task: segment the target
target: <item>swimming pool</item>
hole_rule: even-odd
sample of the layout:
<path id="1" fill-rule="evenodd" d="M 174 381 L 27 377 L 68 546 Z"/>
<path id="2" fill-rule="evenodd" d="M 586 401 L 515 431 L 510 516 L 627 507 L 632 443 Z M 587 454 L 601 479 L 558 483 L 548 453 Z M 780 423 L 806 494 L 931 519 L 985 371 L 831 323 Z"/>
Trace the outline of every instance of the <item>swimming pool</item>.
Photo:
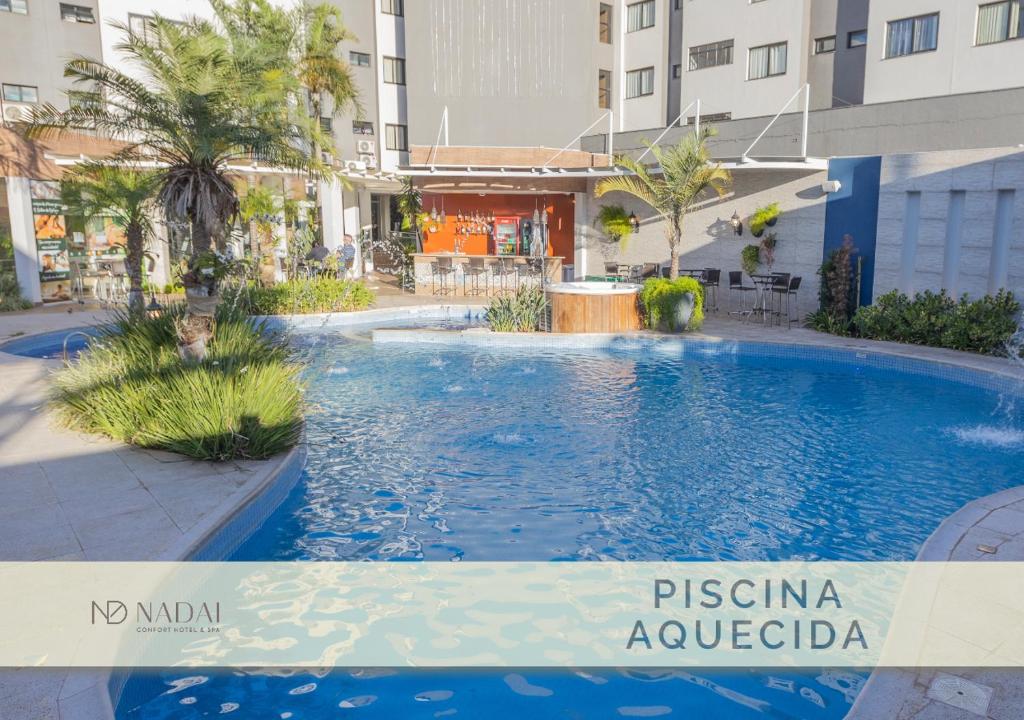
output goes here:
<path id="1" fill-rule="evenodd" d="M 76 357 L 87 345 L 91 337 L 99 336 L 100 330 L 95 327 L 79 327 L 58 331 L 28 336 L 23 338 L 11 340 L 0 345 L 0 352 L 40 359 L 63 359 L 64 340 L 67 339 L 67 349 L 69 356 Z"/>
<path id="2" fill-rule="evenodd" d="M 739 353 L 679 354 L 623 351 L 509 350 L 373 344 L 353 335 L 311 334 L 297 337 L 298 350 L 309 360 L 308 460 L 302 479 L 280 508 L 232 555 L 234 560 L 309 560 L 446 561 L 503 560 L 617 561 L 628 560 L 909 560 L 942 519 L 973 498 L 1023 483 L 1024 438 L 1020 412 L 995 391 L 866 364 L 829 362 L 812 353 L 771 356 L 751 346 Z M 124 690 L 117 718 L 188 719 L 223 714 L 236 718 L 419 717 L 555 718 L 672 717 L 836 720 L 846 714 L 865 676 L 844 670 L 717 672 L 597 670 L 377 671 L 195 673 L 182 670 L 132 676 Z"/>

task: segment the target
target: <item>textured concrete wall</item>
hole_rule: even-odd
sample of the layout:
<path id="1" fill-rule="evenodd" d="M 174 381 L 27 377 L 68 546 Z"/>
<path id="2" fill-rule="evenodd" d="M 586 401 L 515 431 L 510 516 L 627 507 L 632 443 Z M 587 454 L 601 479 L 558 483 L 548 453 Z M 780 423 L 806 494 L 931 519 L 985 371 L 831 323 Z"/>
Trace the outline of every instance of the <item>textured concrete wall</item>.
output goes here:
<path id="1" fill-rule="evenodd" d="M 1004 287 L 1024 296 L 1024 151 L 1017 148 L 888 156 L 883 158 L 880 188 L 874 298 L 895 288 L 908 293 L 945 288 L 954 294 L 982 295 Z"/>
<path id="2" fill-rule="evenodd" d="M 810 113 L 809 154 L 819 157 L 885 154 L 1013 146 L 1024 142 L 1024 88 L 990 92 L 814 111 Z M 715 157 L 738 157 L 772 120 L 769 116 L 716 124 L 719 134 L 710 144 Z M 791 156 L 799 154 L 802 114 L 792 113 L 781 117 L 755 148 L 752 156 Z M 642 139 L 655 139 L 660 129 L 615 135 L 615 146 L 617 153 L 643 148 Z M 581 149 L 598 152 L 604 151 L 604 135 L 584 137 Z M 676 144 L 686 129 L 672 129 L 662 141 L 662 145 Z"/>
<path id="3" fill-rule="evenodd" d="M 740 269 L 740 254 L 744 246 L 760 242 L 745 228 L 743 236 L 737 238 L 729 221 L 734 212 L 738 212 L 747 226 L 749 217 L 757 208 L 777 201 L 783 212 L 776 226 L 770 230 L 779 236 L 774 270 L 801 276 L 800 311 L 804 314 L 817 308 L 818 279 L 816 273 L 821 263 L 825 220 L 825 197 L 820 188 L 828 174 L 750 170 L 735 173 L 731 194 L 721 201 L 711 203 L 687 216 L 680 251 L 684 267 L 713 267 L 722 269 L 722 285 L 727 285 L 727 271 Z M 578 213 L 577 225 L 586 225 L 587 275 L 603 274 L 604 262 L 619 262 L 628 264 L 669 263 L 669 247 L 665 237 L 666 223 L 654 215 L 646 205 L 624 194 L 614 193 L 589 201 L 586 214 Z M 641 233 L 629 236 L 623 244 L 608 241 L 594 226 L 594 220 L 601 205 L 620 205 L 641 219 Z M 719 300 L 723 306 L 727 293 L 723 290 Z"/>

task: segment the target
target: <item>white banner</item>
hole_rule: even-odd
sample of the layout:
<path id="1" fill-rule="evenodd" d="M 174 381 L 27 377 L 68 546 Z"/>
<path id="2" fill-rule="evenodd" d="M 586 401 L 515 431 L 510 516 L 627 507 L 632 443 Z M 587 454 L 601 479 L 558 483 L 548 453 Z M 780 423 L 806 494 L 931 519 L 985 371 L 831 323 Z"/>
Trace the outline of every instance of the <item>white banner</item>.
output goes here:
<path id="1" fill-rule="evenodd" d="M 0 563 L 0 666 L 93 667 L 497 667 L 1024 667 L 1024 571 L 1013 563 L 53 563 Z"/>

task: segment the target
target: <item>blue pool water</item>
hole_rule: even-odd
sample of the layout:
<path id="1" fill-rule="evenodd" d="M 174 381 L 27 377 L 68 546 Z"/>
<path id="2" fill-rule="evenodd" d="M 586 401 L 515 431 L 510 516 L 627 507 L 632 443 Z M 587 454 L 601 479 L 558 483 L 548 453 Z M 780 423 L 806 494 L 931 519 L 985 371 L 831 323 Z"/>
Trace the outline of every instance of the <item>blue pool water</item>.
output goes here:
<path id="1" fill-rule="evenodd" d="M 59 359 L 63 357 L 64 342 L 67 337 L 67 348 L 69 356 L 76 357 L 88 345 L 89 339 L 82 335 L 71 336 L 72 333 L 82 333 L 93 338 L 100 333 L 96 327 L 82 327 L 29 336 L 19 339 L 12 340 L 0 346 L 0 352 L 27 357 L 45 359 Z"/>
<path id="2" fill-rule="evenodd" d="M 236 560 L 474 561 L 479 560 L 909 560 L 942 519 L 969 500 L 1024 482 L 1024 424 L 1018 410 L 992 392 L 946 381 L 808 360 L 736 355 L 686 357 L 630 352 L 583 353 L 454 349 L 374 344 L 350 337 L 308 334 L 297 343 L 309 362 L 308 462 L 300 482 L 281 507 L 232 557 Z M 837 720 L 845 715 L 866 675 L 843 670 L 698 672 L 614 670 L 381 671 L 138 673 L 127 684 L 117 718 L 187 720 L 224 714 L 230 718 L 599 718 L 636 717 Z"/>

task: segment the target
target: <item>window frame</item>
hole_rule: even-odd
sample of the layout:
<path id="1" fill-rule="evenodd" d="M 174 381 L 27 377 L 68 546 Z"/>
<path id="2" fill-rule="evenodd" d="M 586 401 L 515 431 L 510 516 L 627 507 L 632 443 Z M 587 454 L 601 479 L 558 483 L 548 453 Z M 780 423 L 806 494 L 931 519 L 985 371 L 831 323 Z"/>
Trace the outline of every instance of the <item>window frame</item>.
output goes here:
<path id="1" fill-rule="evenodd" d="M 59 9 L 62 22 L 67 22 L 85 24 L 95 24 L 96 22 L 94 11 L 92 7 L 71 3 L 59 2 Z M 69 11 L 73 14 L 72 18 L 67 17 Z M 81 14 L 83 10 L 85 14 L 85 20 Z"/>
<path id="2" fill-rule="evenodd" d="M 867 29 L 861 29 L 863 30 L 850 31 L 847 35 L 847 49 L 854 49 L 867 46 L 869 34 Z M 854 44 L 854 36 L 863 35 L 864 39 L 862 43 Z"/>
<path id="3" fill-rule="evenodd" d="M 837 52 L 837 36 L 835 35 L 816 37 L 814 41 L 814 54 L 816 55 L 831 54 Z M 824 45 L 827 41 L 831 41 L 831 49 L 824 49 Z"/>
<path id="4" fill-rule="evenodd" d="M 613 5 L 603 2 L 599 4 L 598 23 L 598 41 L 604 44 L 612 44 L 613 40 L 613 29 L 614 25 L 613 14 Z"/>
<path id="5" fill-rule="evenodd" d="M 349 64 L 354 67 L 372 67 L 372 57 L 370 53 L 352 50 L 349 53 Z M 362 62 L 356 58 L 365 58 L 365 62 Z"/>
<path id="6" fill-rule="evenodd" d="M 393 85 L 406 86 L 406 72 L 405 59 L 392 56 L 383 56 L 382 61 L 382 77 L 384 83 Z M 395 79 L 395 69 L 400 70 L 401 80 Z M 393 79 L 388 79 L 389 73 Z"/>
<path id="7" fill-rule="evenodd" d="M 625 73 L 625 100 L 634 99 L 653 96 L 655 92 L 655 66 L 645 66 L 647 67 L 633 69 Z M 628 95 L 629 91 L 630 83 L 629 79 L 631 75 L 637 75 L 641 78 L 639 85 L 641 92 L 635 95 Z M 650 89 L 646 92 L 642 92 L 644 86 L 642 78 L 644 73 L 650 73 Z"/>
<path id="8" fill-rule="evenodd" d="M 640 0 L 626 5 L 626 29 L 627 33 L 639 32 L 656 26 L 656 4 L 655 0 Z M 632 29 L 630 20 L 633 8 L 637 8 L 637 14 L 639 25 Z M 643 26 L 645 15 L 644 8 L 650 8 L 650 24 Z"/>
<path id="9" fill-rule="evenodd" d="M 735 58 L 735 38 L 690 47 L 688 51 L 688 58 L 687 67 L 690 72 L 732 65 Z M 723 62 L 716 62 L 712 64 L 701 65 L 699 61 L 695 63 L 696 59 L 703 56 L 710 56 L 713 52 L 716 60 L 720 60 L 724 50 L 728 50 L 728 60 Z"/>
<path id="10" fill-rule="evenodd" d="M 6 12 L 12 14 L 25 15 L 29 15 L 28 4 L 28 0 L 4 0 L 6 3 L 6 7 L 0 7 L 0 12 Z M 21 9 L 16 9 L 16 5 Z"/>
<path id="11" fill-rule="evenodd" d="M 39 103 L 39 90 L 38 86 L 33 86 L 16 83 L 2 83 L 0 86 L 0 96 L 2 96 L 4 102 L 13 102 L 30 104 Z M 25 89 L 31 89 L 34 93 L 35 99 L 31 100 L 24 99 L 23 95 Z M 9 89 L 17 89 L 18 97 L 11 97 L 7 94 Z"/>
<path id="12" fill-rule="evenodd" d="M 983 2 L 978 5 L 975 21 L 976 27 L 973 47 L 984 47 L 1010 41 L 1024 39 L 1024 0 L 998 0 L 994 2 Z M 1010 7 L 1007 16 L 1006 38 L 984 42 L 980 42 L 981 24 L 981 14 L 983 9 L 1006 4 Z M 1017 6 L 1018 21 L 1015 35 L 1010 34 L 1013 29 L 1013 6 Z"/>
<path id="13" fill-rule="evenodd" d="M 748 48 L 747 77 L 747 81 L 753 81 L 774 78 L 783 76 L 788 73 L 788 60 L 789 56 L 788 49 L 788 41 L 783 41 Z M 768 57 L 767 74 L 755 77 L 751 74 L 751 57 L 754 50 L 767 49 L 769 52 Z M 782 46 L 786 48 L 786 54 L 785 68 L 781 71 L 772 72 L 771 57 L 771 49 Z"/>
<path id="14" fill-rule="evenodd" d="M 352 120 L 352 134 L 360 136 L 375 136 L 374 125 L 372 121 L 356 120 Z M 365 132 L 368 128 L 369 132 Z"/>
<path id="15" fill-rule="evenodd" d="M 893 59 L 912 56 L 930 52 L 934 52 L 938 50 L 939 34 L 941 21 L 940 17 L 941 13 L 937 11 L 888 21 L 886 23 L 885 45 L 883 59 Z M 911 51 L 907 53 L 891 54 L 891 32 L 894 24 L 911 22 Z M 935 18 L 935 46 L 922 49 L 914 48 L 917 38 L 917 28 L 918 22 L 933 17 Z"/>
<path id="16" fill-rule="evenodd" d="M 409 152 L 408 133 L 408 126 L 403 124 L 390 124 L 385 124 L 385 149 L 390 151 L 405 152 Z M 399 146 L 399 130 L 401 136 L 402 146 Z M 393 138 L 396 141 L 392 143 Z"/>
<path id="17" fill-rule="evenodd" d="M 380 7 L 383 14 L 391 15 L 397 17 L 404 17 L 404 0 L 381 0 Z"/>

